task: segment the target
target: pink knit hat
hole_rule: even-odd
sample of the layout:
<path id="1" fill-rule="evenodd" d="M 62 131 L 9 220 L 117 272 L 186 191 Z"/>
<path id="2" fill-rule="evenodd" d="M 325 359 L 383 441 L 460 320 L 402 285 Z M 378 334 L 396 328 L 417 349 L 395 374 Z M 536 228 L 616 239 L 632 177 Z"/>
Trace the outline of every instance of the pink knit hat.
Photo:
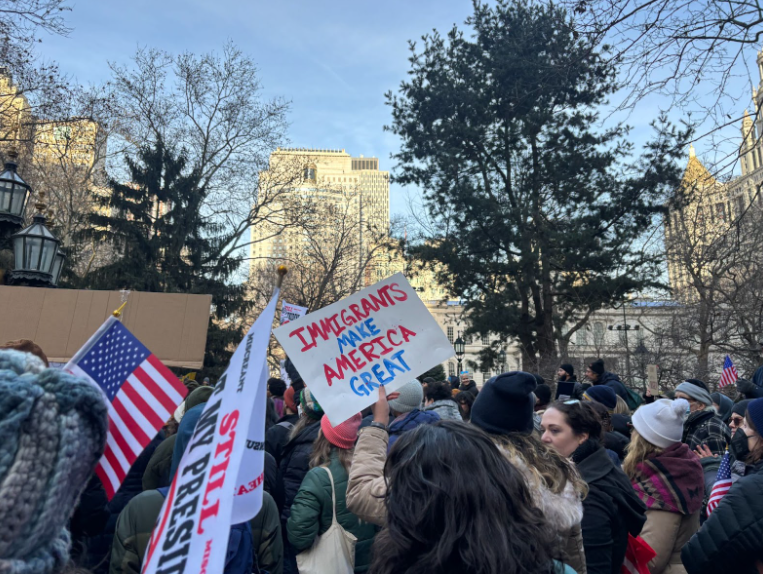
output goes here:
<path id="1" fill-rule="evenodd" d="M 333 445 L 342 449 L 352 449 L 357 438 L 359 428 L 363 417 L 358 413 L 346 421 L 335 427 L 332 426 L 327 416 L 322 417 L 321 422 L 321 430 L 328 441 Z"/>

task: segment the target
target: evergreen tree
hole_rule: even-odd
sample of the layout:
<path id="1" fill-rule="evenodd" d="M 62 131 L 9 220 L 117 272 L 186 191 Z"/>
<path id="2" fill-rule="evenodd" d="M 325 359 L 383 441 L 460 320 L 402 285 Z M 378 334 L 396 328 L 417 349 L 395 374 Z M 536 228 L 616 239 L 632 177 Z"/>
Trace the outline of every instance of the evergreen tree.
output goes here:
<path id="1" fill-rule="evenodd" d="M 658 133 L 636 160 L 625 124 L 602 128 L 598 110 L 618 88 L 615 69 L 590 40 L 574 36 L 567 13 L 555 6 L 520 0 L 498 0 L 492 7 L 475 1 L 474 13 L 466 22 L 472 33 L 467 35 L 455 26 L 445 37 L 436 32 L 424 37 L 421 51 L 412 43 L 410 78 L 402 83 L 398 94 L 386 94 L 394 119 L 389 129 L 403 140 L 397 163 L 397 182 L 418 186 L 435 233 L 409 247 L 414 258 L 434 264 L 455 295 L 467 301 L 472 333 L 495 333 L 520 342 L 525 367 L 552 375 L 559 351 L 565 355 L 570 338 L 594 310 L 625 300 L 632 293 L 656 283 L 661 270 L 660 255 L 641 249 L 644 233 L 655 225 L 679 179 L 678 142 L 688 138 L 661 118 L 653 124 Z"/>
<path id="2" fill-rule="evenodd" d="M 90 225 L 85 236 L 113 244 L 115 256 L 112 262 L 89 273 L 81 279 L 81 285 L 94 289 L 124 289 L 151 292 L 211 294 L 214 311 L 210 319 L 203 373 L 213 377 L 220 376 L 227 366 L 233 348 L 242 338 L 241 322 L 237 320 L 248 308 L 244 286 L 230 283 L 230 278 L 241 263 L 240 257 L 226 255 L 223 247 L 232 243 L 223 227 L 203 215 L 201 207 L 206 197 L 206 189 L 201 185 L 198 170 L 190 169 L 185 155 L 174 151 L 159 140 L 151 146 L 143 146 L 136 159 L 125 158 L 130 174 L 130 183 L 109 182 L 110 193 L 95 196 L 101 209 L 89 216 Z"/>

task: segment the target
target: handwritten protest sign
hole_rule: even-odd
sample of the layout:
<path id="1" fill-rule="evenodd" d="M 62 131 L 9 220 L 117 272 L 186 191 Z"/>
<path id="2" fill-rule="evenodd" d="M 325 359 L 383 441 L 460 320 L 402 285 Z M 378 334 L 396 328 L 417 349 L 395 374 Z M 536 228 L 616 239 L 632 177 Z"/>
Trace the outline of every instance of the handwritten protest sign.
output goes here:
<path id="1" fill-rule="evenodd" d="M 659 388 L 658 383 L 659 379 L 658 374 L 658 366 L 651 364 L 647 365 L 647 369 L 648 387 L 651 394 L 655 397 L 659 395 Z"/>
<path id="2" fill-rule="evenodd" d="M 230 526 L 253 518 L 261 508 L 264 476 L 264 444 L 265 386 L 268 374 L 266 356 L 278 293 L 277 289 L 269 304 L 255 322 L 235 352 L 226 371 L 219 380 L 203 411 L 178 467 L 147 548 L 143 565 L 143 574 L 185 574 L 204 572 L 215 573 L 224 571 Z"/>
<path id="3" fill-rule="evenodd" d="M 282 302 L 281 317 L 281 326 L 295 320 L 307 314 L 308 308 L 299 306 L 291 304 L 284 301 Z"/>
<path id="4" fill-rule="evenodd" d="M 385 385 L 390 393 L 418 375 L 453 356 L 454 351 L 442 330 L 402 274 L 398 273 L 339 302 L 277 328 L 274 334 L 333 424 L 339 424 L 376 401 L 378 388 Z"/>

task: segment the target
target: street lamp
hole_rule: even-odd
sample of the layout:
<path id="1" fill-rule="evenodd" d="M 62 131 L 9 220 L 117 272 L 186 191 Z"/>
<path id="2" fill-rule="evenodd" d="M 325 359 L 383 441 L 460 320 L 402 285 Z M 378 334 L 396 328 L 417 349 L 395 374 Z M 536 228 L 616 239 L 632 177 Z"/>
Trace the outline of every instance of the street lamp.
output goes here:
<path id="1" fill-rule="evenodd" d="M 5 169 L 0 176 L 0 221 L 9 222 L 19 227 L 23 226 L 25 209 L 30 193 L 31 195 L 31 187 L 17 174 L 17 165 L 15 161 L 17 154 L 12 151 L 8 153 L 9 159 L 5 164 Z"/>
<path id="2" fill-rule="evenodd" d="M 458 365 L 458 370 L 459 378 L 462 371 L 462 360 L 465 353 L 465 343 L 461 336 L 460 332 L 458 337 L 453 344 L 457 359 Z"/>
<path id="3" fill-rule="evenodd" d="M 33 217 L 32 225 L 11 236 L 15 264 L 10 276 L 10 282 L 16 284 L 24 283 L 33 286 L 48 286 L 55 285 L 54 279 L 57 280 L 60 273 L 63 259 L 56 257 L 59 250 L 60 240 L 56 238 L 46 226 L 46 218 L 43 212 L 45 205 L 42 201 L 43 194 L 40 192 L 40 202 L 34 205 L 38 211 Z"/>
<path id="4" fill-rule="evenodd" d="M 59 282 L 64 264 L 65 264 L 66 257 L 59 247 L 59 248 L 55 256 L 52 271 L 52 285 L 57 286 Z"/>
<path id="5" fill-rule="evenodd" d="M 506 351 L 502 348 L 498 354 L 498 358 L 501 372 L 502 374 L 505 370 L 505 367 L 506 363 L 507 355 Z"/>

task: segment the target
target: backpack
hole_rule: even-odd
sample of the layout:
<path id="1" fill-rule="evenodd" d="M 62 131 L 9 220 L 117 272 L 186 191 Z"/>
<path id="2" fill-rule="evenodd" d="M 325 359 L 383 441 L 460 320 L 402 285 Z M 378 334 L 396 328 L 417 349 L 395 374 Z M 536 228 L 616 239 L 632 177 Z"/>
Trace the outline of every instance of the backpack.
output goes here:
<path id="1" fill-rule="evenodd" d="M 632 413 L 643 403 L 643 397 L 638 393 L 630 388 L 626 386 L 626 390 L 627 396 L 625 400 Z"/>
<path id="2" fill-rule="evenodd" d="M 222 574 L 250 574 L 253 572 L 260 572 L 254 565 L 254 552 L 251 526 L 249 522 L 245 522 L 239 524 L 233 525 L 230 530 L 224 570 Z M 169 486 L 156 489 L 166 498 L 169 491 Z"/>

